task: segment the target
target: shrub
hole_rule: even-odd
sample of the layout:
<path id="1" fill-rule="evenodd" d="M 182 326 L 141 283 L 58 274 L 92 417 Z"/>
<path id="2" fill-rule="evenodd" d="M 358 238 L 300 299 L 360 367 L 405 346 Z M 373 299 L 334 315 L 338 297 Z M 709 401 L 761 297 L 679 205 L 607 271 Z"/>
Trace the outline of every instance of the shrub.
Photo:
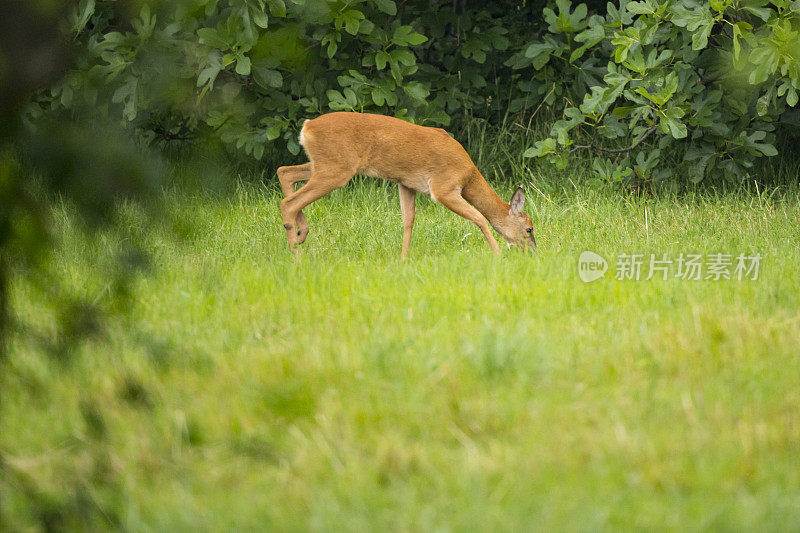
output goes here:
<path id="1" fill-rule="evenodd" d="M 49 92 L 41 93 L 29 116 L 65 112 L 75 115 L 102 113 L 118 118 L 148 143 L 167 144 L 207 135 L 259 160 L 270 143 L 279 142 L 295 155 L 301 151 L 295 138 L 299 121 L 335 109 L 391 114 L 417 123 L 448 125 L 453 117 L 479 116 L 494 122 L 507 113 L 529 114 L 544 105 L 561 116 L 549 133 L 524 153 L 566 167 L 572 152 L 590 150 L 596 174 L 607 180 L 673 181 L 747 177 L 757 158 L 776 155 L 775 132 L 779 124 L 798 126 L 797 100 L 800 87 L 800 16 L 795 2 L 752 0 L 701 2 L 693 0 L 608 3 L 603 12 L 599 3 L 573 5 L 567 0 L 559 0 L 553 5 L 505 1 L 471 8 L 466 2 L 369 0 L 185 0 L 181 2 L 140 2 L 133 18 L 124 10 L 131 5 L 107 0 L 82 0 L 71 16 L 76 55 L 71 70 Z"/>

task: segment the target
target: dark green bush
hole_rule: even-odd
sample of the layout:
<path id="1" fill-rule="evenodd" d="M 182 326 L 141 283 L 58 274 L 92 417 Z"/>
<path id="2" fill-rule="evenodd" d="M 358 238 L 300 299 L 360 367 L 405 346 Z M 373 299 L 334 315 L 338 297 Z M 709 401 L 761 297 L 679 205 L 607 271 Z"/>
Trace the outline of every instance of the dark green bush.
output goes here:
<path id="1" fill-rule="evenodd" d="M 563 118 L 554 124 L 550 135 L 525 152 L 566 166 L 570 153 L 584 148 L 597 154 L 593 167 L 604 179 L 617 180 L 634 175 L 641 180 L 715 177 L 745 178 L 757 157 L 775 155 L 774 131 L 781 123 L 797 127 L 797 115 L 786 111 L 797 104 L 800 76 L 800 17 L 796 2 L 755 0 L 700 2 L 694 0 L 575 4 L 568 2 L 503 2 L 356 0 L 199 0 L 123 3 L 106 0 L 82 0 L 70 19 L 77 57 L 69 73 L 47 93 L 41 94 L 31 116 L 53 111 L 98 110 L 122 121 L 147 142 L 165 144 L 209 135 L 259 160 L 270 143 L 278 143 L 297 155 L 296 130 L 303 119 L 333 110 L 353 110 L 390 114 L 425 124 L 449 125 L 452 119 L 475 116 L 498 122 L 506 113 L 529 114 L 544 105 Z"/>

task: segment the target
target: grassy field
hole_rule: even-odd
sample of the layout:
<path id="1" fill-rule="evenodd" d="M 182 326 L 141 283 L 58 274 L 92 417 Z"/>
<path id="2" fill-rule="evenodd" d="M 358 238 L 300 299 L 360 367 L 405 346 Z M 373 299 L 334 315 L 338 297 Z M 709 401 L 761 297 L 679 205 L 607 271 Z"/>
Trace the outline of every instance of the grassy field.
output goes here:
<path id="1" fill-rule="evenodd" d="M 111 527 L 136 531 L 307 530 L 477 531 L 482 530 L 795 530 L 800 522 L 800 191 L 795 188 L 637 197 L 614 191 L 574 186 L 570 179 L 544 180 L 529 174 L 527 211 L 534 221 L 540 250 L 533 255 L 510 250 L 495 258 L 478 230 L 426 198 L 419 198 L 410 261 L 399 260 L 402 226 L 395 186 L 357 180 L 306 209 L 312 229 L 299 261 L 288 252 L 278 209 L 280 195 L 272 188 L 243 184 L 230 193 L 164 192 L 172 216 L 195 226 L 191 236 L 180 240 L 131 206 L 120 216 L 138 231 L 154 265 L 150 274 L 137 278 L 130 297 L 114 300 L 105 267 L 123 243 L 117 234 L 87 235 L 65 209 L 56 216 L 56 232 L 65 243 L 51 261 L 53 276 L 90 302 L 119 307 L 95 337 L 53 360 L 27 335 L 13 341 L 2 384 L 0 529 Z M 671 276 L 639 281 L 613 279 L 620 253 L 665 254 L 760 254 L 759 279 L 689 281 Z M 56 331 L 45 289 L 20 279 L 13 294 L 18 314 L 46 337 Z M 598 253 L 610 263 L 605 277 L 591 284 L 580 281 L 577 258 L 584 249 Z M 512 185 L 499 190 L 508 200 Z"/>

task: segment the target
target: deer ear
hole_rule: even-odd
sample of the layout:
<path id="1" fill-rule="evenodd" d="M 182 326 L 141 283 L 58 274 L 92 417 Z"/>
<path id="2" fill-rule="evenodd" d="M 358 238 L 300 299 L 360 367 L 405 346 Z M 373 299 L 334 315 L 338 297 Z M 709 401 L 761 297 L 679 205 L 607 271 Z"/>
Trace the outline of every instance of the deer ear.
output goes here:
<path id="1" fill-rule="evenodd" d="M 516 190 L 511 199 L 510 204 L 509 214 L 516 215 L 522 213 L 524 208 L 525 198 L 524 190 L 521 184 L 520 187 Z"/>

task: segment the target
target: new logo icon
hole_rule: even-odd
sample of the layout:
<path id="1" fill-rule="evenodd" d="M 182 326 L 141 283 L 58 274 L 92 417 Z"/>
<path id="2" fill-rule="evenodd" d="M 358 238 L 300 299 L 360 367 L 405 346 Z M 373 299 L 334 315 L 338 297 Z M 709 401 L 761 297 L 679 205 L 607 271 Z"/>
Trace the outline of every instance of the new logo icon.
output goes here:
<path id="1" fill-rule="evenodd" d="M 590 251 L 585 251 L 580 254 L 578 264 L 579 276 L 582 281 L 586 283 L 589 283 L 603 277 L 608 268 L 608 265 L 605 259 L 600 255 Z"/>

